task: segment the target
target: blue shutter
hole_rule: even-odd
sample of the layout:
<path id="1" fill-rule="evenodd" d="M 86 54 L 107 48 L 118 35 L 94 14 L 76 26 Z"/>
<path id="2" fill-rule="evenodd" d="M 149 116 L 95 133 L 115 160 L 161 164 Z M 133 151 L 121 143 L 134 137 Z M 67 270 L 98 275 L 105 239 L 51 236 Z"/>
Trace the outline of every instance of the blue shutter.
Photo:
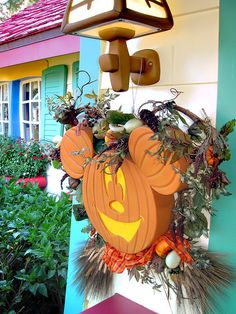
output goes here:
<path id="1" fill-rule="evenodd" d="M 9 84 L 9 136 L 14 137 L 19 137 L 20 135 L 20 118 L 19 105 L 20 85 L 20 80 L 17 80 L 10 83 Z"/>
<path id="2" fill-rule="evenodd" d="M 76 94 L 76 89 L 78 88 L 79 84 L 79 61 L 77 61 L 72 64 L 72 88 L 73 96 L 77 95 Z"/>
<path id="3" fill-rule="evenodd" d="M 51 141 L 55 135 L 62 135 L 63 130 L 62 125 L 54 120 L 52 115 L 49 113 L 47 105 L 47 97 L 51 97 L 57 95 L 61 96 L 65 95 L 67 86 L 67 74 L 68 70 L 66 65 L 57 65 L 49 68 L 43 71 L 42 76 L 42 93 L 41 116 L 41 125 L 40 138 L 46 140 Z"/>

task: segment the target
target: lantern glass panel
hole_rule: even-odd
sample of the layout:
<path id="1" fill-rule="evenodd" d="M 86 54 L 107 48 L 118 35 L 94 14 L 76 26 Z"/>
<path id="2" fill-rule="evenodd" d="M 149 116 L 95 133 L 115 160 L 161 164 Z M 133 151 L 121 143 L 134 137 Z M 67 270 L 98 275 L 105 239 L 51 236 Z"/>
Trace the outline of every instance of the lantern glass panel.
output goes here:
<path id="1" fill-rule="evenodd" d="M 104 4 L 102 6 L 100 0 L 73 0 L 72 2 L 71 9 L 68 22 L 73 23 L 79 21 L 77 20 L 82 21 L 100 14 L 104 14 L 106 12 L 113 10 L 114 6 L 114 0 L 106 0 Z"/>
<path id="2" fill-rule="evenodd" d="M 128 0 L 126 2 L 127 4 L 127 8 L 136 12 L 138 12 L 147 15 L 161 18 L 165 18 L 167 17 L 166 10 L 162 5 L 161 1 L 143 0 Z"/>

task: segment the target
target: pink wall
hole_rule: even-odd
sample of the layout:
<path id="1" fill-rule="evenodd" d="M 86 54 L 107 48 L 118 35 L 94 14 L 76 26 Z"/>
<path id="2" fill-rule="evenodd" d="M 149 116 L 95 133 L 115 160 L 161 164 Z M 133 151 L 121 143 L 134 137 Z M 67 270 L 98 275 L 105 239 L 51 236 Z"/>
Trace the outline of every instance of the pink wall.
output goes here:
<path id="1" fill-rule="evenodd" d="M 80 51 L 80 40 L 79 36 L 66 35 L 62 36 L 32 44 L 0 53 L 0 68 L 34 61 L 52 57 L 63 55 Z"/>

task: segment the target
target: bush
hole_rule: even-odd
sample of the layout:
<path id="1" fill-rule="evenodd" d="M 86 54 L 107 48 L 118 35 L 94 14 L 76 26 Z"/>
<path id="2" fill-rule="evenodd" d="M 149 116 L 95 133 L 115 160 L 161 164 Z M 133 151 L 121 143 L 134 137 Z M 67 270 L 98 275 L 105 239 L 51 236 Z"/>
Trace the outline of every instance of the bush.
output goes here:
<path id="1" fill-rule="evenodd" d="M 6 184 L 5 180 L 0 178 L 0 293 L 0 313 L 22 313 L 26 314 L 49 313 L 63 313 L 63 306 L 67 273 L 67 265 L 69 245 L 70 211 L 71 206 L 68 195 L 63 194 L 59 200 L 52 196 L 48 196 L 46 192 L 41 191 L 36 185 L 29 185 L 15 184 L 15 181 L 11 180 Z"/>
<path id="2" fill-rule="evenodd" d="M 8 176 L 16 178 L 28 178 L 46 174 L 46 169 L 49 162 L 48 157 L 45 152 L 45 147 L 37 141 L 33 140 L 27 142 L 23 139 L 19 138 L 17 140 L 2 136 L 0 136 L 0 176 Z"/>

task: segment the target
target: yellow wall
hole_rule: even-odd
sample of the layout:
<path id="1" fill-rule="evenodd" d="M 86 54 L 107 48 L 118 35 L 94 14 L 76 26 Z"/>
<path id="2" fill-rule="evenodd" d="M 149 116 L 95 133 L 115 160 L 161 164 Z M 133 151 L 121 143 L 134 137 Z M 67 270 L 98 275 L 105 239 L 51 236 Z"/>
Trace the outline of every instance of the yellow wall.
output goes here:
<path id="1" fill-rule="evenodd" d="M 77 61 L 79 60 L 79 53 L 73 53 L 75 54 L 66 55 L 53 58 L 48 59 L 48 65 L 49 67 L 57 65 L 63 64 L 68 66 L 68 74 L 67 85 L 67 89 L 68 91 L 72 91 L 72 64 Z"/>
<path id="2" fill-rule="evenodd" d="M 3 68 L 0 69 L 0 82 L 3 81 L 11 81 L 16 80 L 27 77 L 32 77 L 41 76 L 43 70 L 47 68 L 49 63 L 45 60 L 39 60 L 41 61 L 37 61 L 18 65 L 9 67 Z"/>
<path id="3" fill-rule="evenodd" d="M 72 63 L 79 60 L 79 53 L 72 53 L 74 54 L 70 54 L 62 56 L 51 58 L 46 59 L 32 62 L 18 65 L 9 67 L 1 68 L 0 71 L 0 82 L 10 81 L 31 77 L 41 77 L 42 75 L 42 71 L 47 68 L 53 66 L 63 64 L 68 66 L 68 75 L 67 86 L 68 90 L 72 90 Z"/>

